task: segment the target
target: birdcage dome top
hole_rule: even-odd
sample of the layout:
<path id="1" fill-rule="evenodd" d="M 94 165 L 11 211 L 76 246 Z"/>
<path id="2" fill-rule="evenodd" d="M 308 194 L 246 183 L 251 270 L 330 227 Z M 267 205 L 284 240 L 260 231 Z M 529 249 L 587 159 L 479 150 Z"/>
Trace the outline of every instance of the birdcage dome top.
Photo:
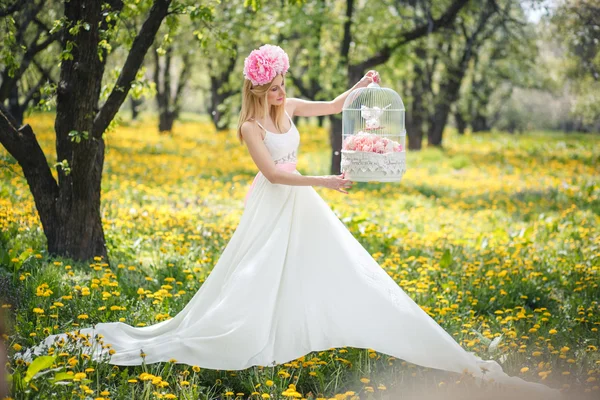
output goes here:
<path id="1" fill-rule="evenodd" d="M 404 103 L 398 93 L 391 89 L 382 87 L 376 83 L 370 83 L 367 87 L 354 90 L 350 94 L 346 99 L 343 106 L 343 111 L 359 111 L 365 108 L 364 107 L 385 109 L 387 111 L 405 111 Z"/>

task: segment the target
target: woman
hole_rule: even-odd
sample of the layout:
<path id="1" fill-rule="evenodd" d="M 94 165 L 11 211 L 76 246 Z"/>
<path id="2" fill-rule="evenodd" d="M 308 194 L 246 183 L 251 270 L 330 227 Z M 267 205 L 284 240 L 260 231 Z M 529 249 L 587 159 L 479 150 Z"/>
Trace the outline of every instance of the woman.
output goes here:
<path id="1" fill-rule="evenodd" d="M 146 327 L 133 327 L 121 322 L 99 323 L 93 328 L 80 329 L 80 334 L 102 334 L 104 344 L 109 343 L 114 351 L 108 363 L 120 365 L 134 365 L 172 360 L 211 369 L 240 370 L 256 365 L 277 365 L 296 359 L 310 352 L 345 346 L 371 349 L 423 366 L 460 373 L 466 370 L 476 376 L 518 386 L 533 388 L 554 396 L 558 392 L 543 385 L 508 376 L 496 362 L 482 360 L 464 349 L 406 294 L 357 241 L 311 186 L 322 186 L 346 193 L 353 184 L 341 175 L 323 176 L 303 176 L 295 169 L 299 144 L 299 133 L 291 117 L 328 115 L 340 112 L 345 98 L 354 89 L 378 80 L 378 74 L 371 70 L 351 89 L 330 102 L 315 102 L 285 97 L 285 77 L 289 64 L 287 54 L 277 46 L 265 45 L 251 53 L 245 61 L 242 110 L 238 127 L 238 137 L 247 147 L 259 170 L 246 199 L 246 207 L 236 230 L 207 279 L 183 310 L 171 319 Z M 92 353 L 97 360 L 110 349 L 99 348 Z M 55 339 L 66 337 L 62 334 L 48 337 L 43 344 L 51 344 Z M 39 345 L 33 352 L 38 355 L 42 350 Z"/>

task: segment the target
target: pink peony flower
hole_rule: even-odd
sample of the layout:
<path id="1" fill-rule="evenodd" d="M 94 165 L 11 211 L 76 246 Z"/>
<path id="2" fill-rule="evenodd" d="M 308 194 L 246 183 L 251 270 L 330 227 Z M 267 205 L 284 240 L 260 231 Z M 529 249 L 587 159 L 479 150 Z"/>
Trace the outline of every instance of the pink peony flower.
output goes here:
<path id="1" fill-rule="evenodd" d="M 289 68 L 289 57 L 281 47 L 273 45 L 265 44 L 258 49 L 253 50 L 250 54 L 244 61 L 244 76 L 251 81 L 253 85 L 262 85 L 267 83 L 274 79 L 277 74 L 285 74 Z"/>
<path id="2" fill-rule="evenodd" d="M 390 139 L 366 132 L 361 131 L 354 135 L 350 136 L 345 139 L 342 145 L 342 149 L 346 150 L 368 152 L 373 152 L 381 154 L 396 152 L 402 152 L 404 147 L 400 144 Z"/>
<path id="3" fill-rule="evenodd" d="M 377 141 L 373 147 L 373 151 L 374 151 L 381 154 L 384 153 L 385 147 L 385 145 L 383 141 Z"/>

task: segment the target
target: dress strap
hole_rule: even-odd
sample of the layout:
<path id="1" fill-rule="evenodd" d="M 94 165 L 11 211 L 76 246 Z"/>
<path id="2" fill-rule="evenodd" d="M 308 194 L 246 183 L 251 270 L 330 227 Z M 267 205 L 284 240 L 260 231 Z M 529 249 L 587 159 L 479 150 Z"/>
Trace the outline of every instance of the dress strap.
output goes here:
<path id="1" fill-rule="evenodd" d="M 266 131 L 266 130 L 255 118 L 254 120 L 262 129 Z"/>
<path id="2" fill-rule="evenodd" d="M 288 111 L 284 109 L 285 114 L 287 115 L 289 119 L 291 124 L 293 125 L 293 121 L 292 119 L 287 112 Z"/>

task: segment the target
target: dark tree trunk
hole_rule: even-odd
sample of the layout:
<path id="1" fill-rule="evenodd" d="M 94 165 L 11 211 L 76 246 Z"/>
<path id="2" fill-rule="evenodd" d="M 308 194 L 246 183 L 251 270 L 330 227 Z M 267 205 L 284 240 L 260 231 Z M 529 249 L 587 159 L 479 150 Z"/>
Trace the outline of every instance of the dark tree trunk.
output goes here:
<path id="1" fill-rule="evenodd" d="M 159 132 L 165 133 L 166 132 L 171 132 L 175 121 L 176 117 L 173 112 L 165 111 L 159 114 Z"/>
<path id="2" fill-rule="evenodd" d="M 226 60 L 225 65 L 219 65 L 220 73 L 214 73 L 210 75 L 210 84 L 211 96 L 209 104 L 209 111 L 213 124 L 217 131 L 222 131 L 228 128 L 230 120 L 230 115 L 221 110 L 223 102 L 235 94 L 237 90 L 228 89 L 228 83 L 233 72 L 234 71 L 237 58 L 232 56 Z M 237 47 L 234 47 L 235 53 L 237 56 Z"/>
<path id="3" fill-rule="evenodd" d="M 209 111 L 213 124 L 217 131 L 221 131 L 226 130 L 229 125 L 229 117 L 220 109 L 220 105 L 233 94 L 233 91 L 222 90 L 223 85 L 227 82 L 223 80 L 223 77 L 219 77 L 211 76 L 211 99 L 209 107 Z"/>
<path id="4" fill-rule="evenodd" d="M 426 62 L 427 53 L 423 47 L 419 46 L 415 51 L 417 60 L 414 65 L 414 73 L 415 79 L 412 88 L 412 101 L 409 114 L 407 120 L 407 125 L 408 147 L 412 150 L 420 150 L 422 146 L 423 133 L 425 117 L 424 112 L 424 100 L 427 76 L 421 64 Z"/>
<path id="5" fill-rule="evenodd" d="M 461 82 L 464 76 L 464 69 L 451 69 L 448 73 L 448 80 L 440 85 L 440 91 L 438 95 L 439 100 L 435 106 L 432 123 L 428 132 L 428 146 L 442 147 L 442 143 L 443 131 L 446 125 L 452 104 L 458 99 Z"/>
<path id="6" fill-rule="evenodd" d="M 341 115 L 335 114 L 330 116 L 331 127 L 330 130 L 330 143 L 333 150 L 331 154 L 331 174 L 337 175 L 341 173 L 341 158 L 342 136 L 342 120 Z"/>
<path id="7" fill-rule="evenodd" d="M 139 108 L 142 104 L 142 100 L 140 99 L 136 99 L 132 97 L 130 97 L 130 102 L 132 117 L 131 115 L 132 120 L 136 120 L 139 116 Z"/>
<path id="8" fill-rule="evenodd" d="M 19 86 L 15 84 L 12 88 L 11 92 L 8 99 L 9 113 L 14 117 L 17 122 L 19 126 L 23 123 L 24 108 L 20 106 L 19 101 Z"/>
<path id="9" fill-rule="evenodd" d="M 324 125 L 325 117 L 323 116 L 318 116 L 317 119 L 317 124 L 319 128 L 322 128 Z"/>
<path id="10" fill-rule="evenodd" d="M 172 96 L 173 89 L 171 85 L 171 65 L 173 53 L 173 48 L 169 47 L 166 51 L 164 68 L 161 68 L 159 56 L 156 51 L 153 52 L 155 57 L 155 65 L 154 78 L 157 90 L 156 96 L 159 113 L 159 132 L 171 132 L 173 127 L 174 122 L 179 116 L 181 108 L 181 96 L 186 83 L 189 76 L 191 63 L 189 53 L 182 56 L 182 67 L 177 86 Z"/>
<path id="11" fill-rule="evenodd" d="M 458 132 L 460 135 L 464 135 L 467 127 L 467 123 L 461 112 L 458 109 L 454 114 Z"/>
<path id="12" fill-rule="evenodd" d="M 53 178 L 48 163 L 31 127 L 26 125 L 17 130 L 18 124 L 5 108 L 0 107 L 0 141 L 22 168 L 32 193 L 48 243 L 48 250 L 52 254 L 65 256 L 80 260 L 87 260 L 93 257 L 107 255 L 100 214 L 101 182 L 104 159 L 104 143 L 102 135 L 124 101 L 143 59 L 168 11 L 170 0 L 155 0 L 148 17 L 134 41 L 114 88 L 100 110 L 98 106 L 106 52 L 99 58 L 98 47 L 101 29 L 109 29 L 103 16 L 106 11 L 101 3 L 94 0 L 71 0 L 64 3 L 64 13 L 67 23 L 78 21 L 89 24 L 89 29 L 80 29 L 78 35 L 72 35 L 66 29 L 63 40 L 63 48 L 69 42 L 74 43 L 71 52 L 72 58 L 61 61 L 61 72 L 57 90 L 57 107 L 55 125 L 57 159 L 65 164 L 58 169 L 58 182 Z M 113 0 L 111 9 L 118 12 L 124 3 Z"/>
<path id="13" fill-rule="evenodd" d="M 65 2 L 65 17 L 70 21 L 84 21 L 90 24 L 90 30 L 82 30 L 75 36 L 65 31 L 63 46 L 70 40 L 76 43 L 72 51 L 73 59 L 62 61 L 60 79 L 57 91 L 57 107 L 55 125 L 58 160 L 67 160 L 71 170 L 68 175 L 61 168 L 58 174 L 60 191 L 56 203 L 56 219 L 49 224 L 48 246 L 51 253 L 64 254 L 76 259 L 82 259 L 88 256 L 107 256 L 100 214 L 100 182 L 102 175 L 102 163 L 99 169 L 97 162 L 104 159 L 104 142 L 102 137 L 73 142 L 69 136 L 72 131 L 92 133 L 93 129 L 94 117 L 98 110 L 98 103 L 105 64 L 98 57 L 97 48 L 100 38 L 99 26 L 102 14 L 102 4 L 98 2 L 73 1 Z"/>
<path id="14" fill-rule="evenodd" d="M 472 131 L 475 132 L 489 131 L 490 127 L 486 116 L 479 113 L 477 113 L 473 118 L 471 125 L 472 127 Z"/>

